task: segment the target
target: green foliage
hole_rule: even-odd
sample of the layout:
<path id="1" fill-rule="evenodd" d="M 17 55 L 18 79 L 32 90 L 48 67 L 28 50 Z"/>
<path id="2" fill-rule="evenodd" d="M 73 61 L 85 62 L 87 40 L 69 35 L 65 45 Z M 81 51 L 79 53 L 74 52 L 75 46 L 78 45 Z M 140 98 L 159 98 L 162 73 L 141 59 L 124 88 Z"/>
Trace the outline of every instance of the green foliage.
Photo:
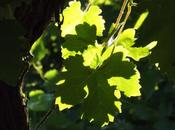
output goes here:
<path id="1" fill-rule="evenodd" d="M 75 26 L 79 24 L 83 24 L 85 22 L 89 24 L 90 25 L 95 25 L 97 28 L 97 32 L 96 30 L 97 36 L 102 36 L 102 33 L 105 28 L 104 27 L 104 21 L 101 16 L 98 15 L 102 12 L 101 11 L 97 6 L 90 6 L 90 7 L 87 11 L 83 11 L 81 10 L 81 6 L 80 2 L 73 2 L 73 1 L 69 3 L 69 6 L 71 7 L 67 7 L 63 12 L 64 20 L 64 24 L 61 26 L 62 34 L 61 34 L 63 37 L 68 34 L 76 34 L 75 27 Z M 75 12 L 77 13 L 74 13 Z M 73 14 L 75 15 L 72 15 Z"/>
<path id="2" fill-rule="evenodd" d="M 114 4 L 115 1 L 111 0 L 111 2 L 100 0 L 90 4 L 94 5 L 100 5 L 103 11 L 101 12 L 99 8 L 93 6 L 94 13 L 93 18 L 91 18 L 92 14 L 87 14 L 90 8 L 85 7 L 78 2 L 72 2 L 63 12 L 65 21 L 61 28 L 62 34 L 62 38 L 59 36 L 58 27 L 53 24 L 48 27 L 40 39 L 37 40 L 33 46 L 31 51 L 34 56 L 32 63 L 35 68 L 26 79 L 27 87 L 27 91 L 30 95 L 30 100 L 28 103 L 28 107 L 30 111 L 31 124 L 30 125 L 32 130 L 48 110 L 52 101 L 56 98 L 56 103 L 59 107 L 59 110 L 55 108 L 41 126 L 40 130 L 60 129 L 63 130 L 80 130 L 84 129 L 91 130 L 136 130 L 145 129 L 156 130 L 169 128 L 174 129 L 174 124 L 172 120 L 174 111 L 174 92 L 173 84 L 168 83 L 167 79 L 164 79 L 160 73 L 158 66 L 150 65 L 147 61 L 148 58 L 144 59 L 143 58 L 151 54 L 151 49 L 155 47 L 156 41 L 146 45 L 142 42 L 150 42 L 151 39 L 157 39 L 155 38 L 149 38 L 149 40 L 144 36 L 154 33 L 152 26 L 151 33 L 146 31 L 147 29 L 144 30 L 144 34 L 140 35 L 140 31 L 138 29 L 142 24 L 145 25 L 148 21 L 143 22 L 143 21 L 147 14 L 142 15 L 134 28 L 130 28 L 123 31 L 119 37 L 114 37 L 110 46 L 106 46 L 106 38 L 104 34 L 109 30 L 108 26 L 111 25 L 111 21 L 117 13 L 116 7 L 120 6 L 120 2 Z M 49 45 L 53 45 L 53 48 L 58 51 L 60 43 L 63 44 L 61 48 L 64 68 L 60 71 L 54 66 L 59 61 L 52 63 L 48 62 L 52 56 Z M 137 18 L 141 15 L 136 11 L 134 15 L 129 20 L 128 26 L 133 26 Z M 42 90 L 41 93 L 32 96 L 33 90 Z M 84 16 L 88 17 L 91 21 L 85 20 Z M 102 35 L 98 35 L 97 30 L 100 30 Z M 160 54 L 155 59 L 160 59 L 164 56 L 159 56 Z M 149 9 L 149 16 L 153 15 Z M 167 60 L 174 59 L 169 57 Z M 37 76 L 39 72 L 41 77 Z M 156 48 L 160 47 L 159 43 Z M 104 26 L 104 18 L 106 22 Z M 105 30 L 101 28 L 105 26 Z M 138 35 L 140 39 L 136 39 Z M 108 17 L 101 17 L 107 15 Z M 105 127 L 100 128 L 101 125 Z M 99 23 L 102 27 L 98 26 Z"/>
<path id="3" fill-rule="evenodd" d="M 89 3 L 96 5 L 103 5 L 101 4 L 108 5 L 113 5 L 115 2 L 115 0 L 89 0 Z"/>
<path id="4" fill-rule="evenodd" d="M 45 94 L 43 91 L 39 90 L 33 90 L 35 91 L 31 91 L 29 95 L 30 101 L 29 99 L 28 106 L 29 110 L 36 111 L 46 111 L 50 109 L 48 108 L 50 108 L 53 101 L 53 99 L 54 99 L 52 94 Z"/>
<path id="5" fill-rule="evenodd" d="M 104 125 L 109 123 L 109 121 L 113 122 L 115 114 L 117 111 L 121 112 L 121 102 L 119 98 L 120 92 L 123 92 L 125 96 L 129 97 L 134 96 L 140 96 L 140 89 L 141 87 L 139 83 L 140 75 L 134 63 L 130 61 L 129 57 L 137 61 L 149 55 L 151 50 L 156 44 L 156 42 L 151 43 L 145 47 L 132 47 L 135 43 L 135 29 L 129 29 L 123 32 L 119 37 L 115 39 L 113 45 L 109 46 L 101 45 L 98 43 L 97 36 L 102 34 L 102 32 L 104 29 L 104 21 L 99 14 L 101 11 L 98 6 L 90 6 L 89 9 L 83 12 L 79 9 L 81 8 L 80 2 L 74 2 L 70 2 L 69 6 L 63 11 L 64 21 L 61 27 L 62 31 L 62 36 L 66 39 L 62 46 L 62 51 L 64 60 L 63 64 L 65 68 L 63 71 L 58 74 L 57 92 L 56 94 L 57 98 L 56 102 L 59 106 L 60 110 L 63 110 L 79 104 L 81 104 L 80 108 L 80 112 L 81 118 L 96 122 L 97 124 Z M 91 12 L 91 11 L 93 11 L 93 16 Z M 76 14 L 75 16 L 71 14 Z M 89 18 L 91 21 L 90 23 Z"/>
<path id="6" fill-rule="evenodd" d="M 148 16 L 149 14 L 148 10 L 142 13 L 134 26 L 134 29 L 139 29 L 142 25 L 145 20 Z"/>
<path id="7" fill-rule="evenodd" d="M 32 46 L 30 50 L 30 54 L 34 57 L 33 60 L 35 62 L 40 61 L 45 57 L 47 53 L 47 49 L 45 47 L 44 41 L 45 42 L 43 37 L 45 36 L 43 35 L 36 41 L 35 42 Z"/>
<path id="8" fill-rule="evenodd" d="M 114 40 L 115 44 L 120 45 L 122 46 L 126 55 L 127 56 L 132 58 L 137 61 L 141 60 L 140 59 L 145 57 L 149 55 L 150 54 L 150 50 L 156 46 L 157 42 L 155 41 L 151 43 L 144 47 L 133 47 L 133 46 L 135 43 L 135 30 L 133 29 L 128 29 L 124 31 L 116 41 L 115 42 Z"/>

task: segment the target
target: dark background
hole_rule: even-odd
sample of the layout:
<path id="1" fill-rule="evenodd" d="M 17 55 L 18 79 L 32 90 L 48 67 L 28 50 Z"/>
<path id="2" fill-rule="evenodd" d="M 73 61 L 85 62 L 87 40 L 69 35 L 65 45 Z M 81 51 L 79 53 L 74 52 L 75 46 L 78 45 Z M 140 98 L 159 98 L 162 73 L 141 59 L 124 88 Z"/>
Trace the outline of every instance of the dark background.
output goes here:
<path id="1" fill-rule="evenodd" d="M 123 107 L 123 113 L 118 115 L 115 123 L 103 129 L 108 130 L 141 130 L 139 129 L 148 130 L 175 130 L 175 86 L 174 82 L 175 78 L 175 39 L 174 41 L 175 35 L 174 31 L 175 29 L 175 0 L 137 0 L 138 4 L 134 9 L 126 27 L 132 27 L 141 13 L 147 10 L 150 12 L 142 27 L 137 32 L 137 38 L 138 36 L 137 44 L 143 46 L 154 40 L 158 41 L 158 45 L 153 51 L 152 55 L 147 59 L 142 60 L 138 65 L 141 75 L 142 93 L 142 97 L 130 99 L 123 99 L 124 104 Z M 37 8 L 46 8 L 48 4 L 48 0 L 44 0 L 38 5 L 36 1 L 32 4 L 31 0 L 24 4 L 22 0 L 1 0 L 0 3 L 0 81 L 9 85 L 15 87 L 21 71 L 25 68 L 25 64 L 21 61 L 21 57 L 26 55 L 32 44 L 42 33 L 46 29 L 51 17 L 54 13 L 54 10 L 47 8 L 51 13 L 46 16 L 45 11 L 35 16 L 31 13 L 26 13 L 31 11 L 30 8 L 34 10 Z M 48 110 L 51 104 L 53 87 L 52 89 L 46 87 L 50 82 L 45 83 L 38 73 L 34 68 L 31 68 L 25 80 L 25 90 L 27 94 L 31 91 L 37 89 L 43 90 L 46 94 L 37 96 L 30 100 L 28 107 L 30 112 L 31 130 L 37 124 L 42 117 Z M 62 113 L 55 111 L 50 115 L 46 122 L 42 125 L 41 130 L 72 130 L 74 129 L 79 130 L 101 130 L 96 126 L 85 121 L 81 121 L 76 114 L 76 106 L 75 108 Z M 115 19 L 121 3 L 121 1 L 116 2 L 115 4 L 107 5 L 100 5 L 103 10 L 103 16 L 107 22 L 107 28 Z M 59 69 L 60 61 L 54 59 L 60 55 L 54 53 L 50 53 L 51 54 L 43 57 L 45 57 L 41 62 L 46 71 L 50 69 L 50 64 L 53 64 L 55 68 Z M 51 52 L 53 52 L 52 47 L 45 44 L 45 48 Z M 52 35 L 57 35 L 57 33 L 52 30 L 50 35 L 46 34 L 47 36 Z M 153 64 L 159 63 L 160 70 Z M 0 83 L 0 89 L 3 89 L 4 83 Z M 56 4 L 50 3 L 51 7 L 55 8 Z M 29 105 L 37 103 L 37 106 L 32 107 Z M 55 42 L 60 43 L 59 37 Z M 58 5 L 64 5 L 61 1 Z M 60 44 L 56 46 L 59 48 Z M 18 9 L 17 13 L 14 12 Z M 44 42 L 47 43 L 48 39 Z M 9 98 L 15 98 L 14 96 Z M 0 107 L 3 107 L 2 103 Z"/>

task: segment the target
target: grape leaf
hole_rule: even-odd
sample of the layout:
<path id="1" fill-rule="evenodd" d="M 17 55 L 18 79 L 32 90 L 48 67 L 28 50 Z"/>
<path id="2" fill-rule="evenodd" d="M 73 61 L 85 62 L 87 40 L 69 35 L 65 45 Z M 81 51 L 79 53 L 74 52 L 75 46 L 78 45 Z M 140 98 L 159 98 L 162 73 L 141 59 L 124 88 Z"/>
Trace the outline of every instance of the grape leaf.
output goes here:
<path id="1" fill-rule="evenodd" d="M 119 37 L 115 42 L 118 42 L 115 44 L 120 45 L 121 45 L 125 47 L 130 47 L 134 45 L 135 43 L 136 38 L 135 37 L 135 30 L 133 29 L 126 29 L 128 30 L 124 30 Z"/>
<path id="2" fill-rule="evenodd" d="M 113 42 L 117 45 L 115 46 L 122 46 L 124 51 L 122 52 L 125 52 L 125 55 L 135 60 L 135 61 L 139 61 L 140 59 L 145 57 L 151 54 L 150 50 L 154 48 L 157 44 L 157 42 L 155 41 L 151 42 L 151 43 L 144 47 L 133 47 L 133 46 L 135 43 L 136 38 L 135 37 L 135 30 L 133 29 L 127 29 L 119 36 L 120 37 Z"/>
<path id="3" fill-rule="evenodd" d="M 65 60 L 64 64 L 67 71 L 61 72 L 59 76 L 60 80 L 65 80 L 60 84 L 58 85 L 57 92 L 57 97 L 59 97 L 58 105 L 61 106 L 61 110 L 65 109 L 78 104 L 82 104 L 81 111 L 82 109 L 82 117 L 89 120 L 94 120 L 102 125 L 106 122 L 107 123 L 114 117 L 116 110 L 120 111 L 121 109 L 119 104 L 118 97 L 115 93 L 115 90 L 119 87 L 123 88 L 122 92 L 123 91 L 127 93 L 132 93 L 141 88 L 137 86 L 128 87 L 128 82 L 130 83 L 134 82 L 138 82 L 139 78 L 132 78 L 130 82 L 130 77 L 136 73 L 135 66 L 131 62 L 124 60 L 122 53 L 115 53 L 100 65 L 96 64 L 100 68 L 95 70 L 85 66 L 83 64 L 86 59 L 84 60 L 81 55 L 77 55 L 73 57 L 69 57 L 69 58 Z M 126 79 L 126 83 L 121 80 L 118 80 L 124 83 L 124 84 L 120 86 L 116 86 L 116 84 L 109 84 L 107 80 L 113 78 L 117 77 L 118 78 L 122 77 Z M 129 96 L 139 96 L 134 94 Z M 96 59 L 93 60 L 96 61 Z M 101 58 L 103 57 L 98 57 Z M 61 97 L 61 102 L 60 100 Z"/>
<path id="4" fill-rule="evenodd" d="M 70 2 L 69 6 L 63 12 L 64 17 L 64 21 L 61 27 L 62 35 L 65 39 L 65 41 L 62 46 L 62 56 L 65 60 L 63 62 L 64 68 L 57 76 L 56 101 L 55 103 L 58 104 L 60 111 L 67 109 L 79 104 L 79 108 L 81 116 L 81 118 L 85 119 L 89 121 L 93 121 L 103 126 L 109 123 L 114 121 L 114 117 L 116 112 L 121 112 L 121 107 L 122 103 L 120 98 L 122 93 L 128 97 L 136 96 L 140 96 L 140 89 L 141 87 L 139 83 L 140 75 L 135 64 L 131 62 L 128 58 L 132 58 L 137 61 L 144 57 L 148 56 L 150 54 L 150 50 L 156 45 L 156 41 L 144 47 L 135 47 L 135 29 L 128 29 L 124 31 L 114 43 L 110 46 L 106 46 L 98 44 L 97 40 L 97 36 L 101 36 L 104 29 L 104 21 L 100 15 L 101 11 L 97 6 L 90 6 L 86 11 L 82 11 L 80 2 L 73 1 L 75 2 Z M 71 15 L 76 11 L 75 16 Z"/>
<path id="5" fill-rule="evenodd" d="M 69 3 L 69 7 L 68 7 L 63 11 L 64 21 L 61 27 L 62 34 L 61 32 L 62 37 L 64 37 L 69 34 L 76 34 L 76 32 L 75 27 L 79 24 L 83 24 L 85 22 L 89 24 L 90 25 L 95 25 L 97 30 L 97 32 L 96 30 L 97 36 L 102 36 L 103 30 L 105 29 L 104 24 L 105 23 L 104 19 L 100 15 L 102 11 L 101 10 L 98 6 L 89 6 L 91 7 L 87 10 L 83 11 L 81 9 L 81 3 L 79 2 L 73 1 Z"/>

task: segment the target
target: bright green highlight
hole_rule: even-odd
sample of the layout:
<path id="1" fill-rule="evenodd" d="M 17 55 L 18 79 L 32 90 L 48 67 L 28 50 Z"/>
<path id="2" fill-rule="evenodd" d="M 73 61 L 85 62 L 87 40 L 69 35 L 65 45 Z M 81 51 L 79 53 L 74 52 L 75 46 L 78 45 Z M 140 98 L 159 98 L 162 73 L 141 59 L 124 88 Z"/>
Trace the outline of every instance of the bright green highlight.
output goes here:
<path id="1" fill-rule="evenodd" d="M 48 52 L 44 45 L 44 33 L 40 38 L 35 41 L 30 50 L 30 54 L 34 57 L 33 60 L 35 61 L 39 61 L 43 59 Z"/>
<path id="2" fill-rule="evenodd" d="M 97 31 L 96 32 L 97 36 L 102 36 L 103 32 L 104 28 L 105 30 L 104 23 L 105 23 L 104 19 L 100 15 L 102 11 L 101 10 L 98 6 L 91 6 L 88 10 L 82 11 L 81 8 L 81 3 L 79 2 L 73 1 L 69 3 L 69 7 L 68 7 L 63 11 L 64 21 L 62 27 L 61 25 L 62 34 L 61 32 L 62 37 L 64 37 L 69 34 L 76 34 L 76 32 L 75 27 L 79 24 L 83 24 L 85 22 L 92 26 L 93 25 L 95 25 Z"/>
<path id="3" fill-rule="evenodd" d="M 129 57 L 135 60 L 135 61 L 139 61 L 140 59 L 145 57 L 151 54 L 150 50 L 154 48 L 157 44 L 157 42 L 156 41 L 152 42 L 151 43 L 144 47 L 134 47 L 136 38 L 135 37 L 135 29 L 131 29 L 133 28 L 129 29 L 128 29 L 123 32 L 119 37 L 119 38 L 114 41 L 115 45 L 118 46 L 122 46 L 124 54 L 125 55 L 128 57 Z M 117 51 L 117 50 L 118 49 L 114 50 Z"/>
<path id="4" fill-rule="evenodd" d="M 141 27 L 143 23 L 146 19 L 148 17 L 149 13 L 150 12 L 146 11 L 142 13 L 136 22 L 135 26 L 134 24 L 134 29 L 136 29 L 136 30 L 140 28 Z"/>

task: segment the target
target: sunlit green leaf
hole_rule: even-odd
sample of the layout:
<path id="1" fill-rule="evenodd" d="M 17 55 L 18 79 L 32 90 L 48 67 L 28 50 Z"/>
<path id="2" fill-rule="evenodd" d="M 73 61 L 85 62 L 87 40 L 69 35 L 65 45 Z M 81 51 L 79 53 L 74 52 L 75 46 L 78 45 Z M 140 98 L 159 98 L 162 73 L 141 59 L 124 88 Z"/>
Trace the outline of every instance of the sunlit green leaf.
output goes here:
<path id="1" fill-rule="evenodd" d="M 102 36 L 103 30 L 105 29 L 104 26 L 105 21 L 103 19 L 100 15 L 102 11 L 101 10 L 98 6 L 89 6 L 91 7 L 87 10 L 83 11 L 81 9 L 81 3 L 79 2 L 73 1 L 69 3 L 69 7 L 68 7 L 63 11 L 64 21 L 61 27 L 62 33 L 61 35 L 64 37 L 69 34 L 76 34 L 76 32 L 75 27 L 79 24 L 83 24 L 85 22 L 92 26 L 93 25 L 95 25 L 97 30 L 97 32 L 96 30 L 97 36 Z"/>
<path id="2" fill-rule="evenodd" d="M 129 47 L 134 45 L 135 43 L 135 39 L 136 41 L 135 36 L 135 30 L 133 29 L 128 29 L 124 31 L 123 31 L 117 40 L 115 41 L 117 45 L 121 45 L 125 47 Z"/>
<path id="3" fill-rule="evenodd" d="M 121 97 L 116 92 L 116 90 L 120 90 L 126 93 L 127 96 L 139 96 L 138 92 L 140 88 L 140 85 L 138 88 L 139 78 L 136 74 L 136 79 L 135 76 L 136 71 L 134 65 L 128 61 L 123 60 L 122 53 L 115 53 L 110 57 L 102 63 L 99 60 L 99 69 L 94 70 L 93 66 L 85 67 L 83 64 L 84 63 L 83 57 L 79 55 L 66 59 L 64 63 L 65 65 L 66 71 L 60 73 L 59 78 L 64 81 L 63 83 L 58 85 L 57 90 L 57 97 L 59 97 L 59 101 L 56 103 L 60 106 L 60 110 L 63 110 L 77 104 L 82 104 L 82 117 L 89 120 L 89 121 L 93 119 L 95 122 L 99 122 L 102 126 L 105 122 L 108 123 L 112 119 L 111 116 L 114 117 L 116 111 L 121 112 L 121 104 L 117 100 Z M 108 80 L 112 78 L 116 78 L 120 79 L 118 84 L 108 84 Z M 94 53 L 94 48 L 90 46 L 89 51 Z M 122 81 L 121 76 L 126 80 Z M 98 65 L 96 62 L 94 65 Z M 109 119 L 109 114 L 111 115 Z M 119 83 L 123 83 L 122 85 Z M 92 67 L 92 69 L 89 68 Z M 85 58 L 89 57 L 84 57 Z M 133 82 L 133 87 L 132 85 Z"/>
<path id="4" fill-rule="evenodd" d="M 39 61 L 43 59 L 47 53 L 47 50 L 44 45 L 44 35 L 43 35 L 36 41 L 35 42 L 32 46 L 30 50 L 31 55 L 35 58 L 32 59 L 36 62 Z"/>
<path id="5" fill-rule="evenodd" d="M 87 50 L 84 51 L 82 55 L 84 60 L 84 66 L 88 66 L 93 69 L 95 69 L 102 64 L 102 61 L 101 56 L 102 50 L 103 48 L 99 46 L 88 46 Z"/>
<path id="6" fill-rule="evenodd" d="M 119 38 L 114 41 L 114 44 L 117 46 L 121 46 L 123 47 L 119 49 L 120 48 L 116 47 L 115 48 L 114 52 L 118 51 L 122 51 L 123 52 L 125 56 L 129 57 L 137 61 L 138 61 L 142 58 L 146 57 L 146 56 L 150 55 L 151 52 L 149 51 L 152 49 L 157 45 L 157 42 L 156 41 L 152 42 L 146 46 L 144 47 L 136 47 L 132 46 L 136 43 L 135 40 L 136 40 L 135 35 L 135 30 L 133 29 L 127 29 L 123 31 L 119 37 Z"/>
<path id="7" fill-rule="evenodd" d="M 134 24 L 134 29 L 139 29 L 142 25 L 146 18 L 148 17 L 149 13 L 150 12 L 146 11 L 141 14 L 136 22 L 135 26 Z"/>
<path id="8" fill-rule="evenodd" d="M 149 49 L 146 47 L 134 47 L 126 49 L 128 50 L 128 56 L 132 58 L 137 61 L 141 60 L 140 59 L 145 57 L 149 55 L 150 53 Z"/>
<path id="9" fill-rule="evenodd" d="M 108 81 L 110 85 L 114 85 L 117 86 L 117 89 L 123 92 L 124 92 L 124 94 L 128 97 L 135 96 L 139 96 L 141 95 L 140 90 L 141 87 L 139 83 L 140 75 L 138 71 L 136 71 L 136 74 L 127 79 L 128 78 L 120 77 L 113 77 L 108 80 Z"/>

